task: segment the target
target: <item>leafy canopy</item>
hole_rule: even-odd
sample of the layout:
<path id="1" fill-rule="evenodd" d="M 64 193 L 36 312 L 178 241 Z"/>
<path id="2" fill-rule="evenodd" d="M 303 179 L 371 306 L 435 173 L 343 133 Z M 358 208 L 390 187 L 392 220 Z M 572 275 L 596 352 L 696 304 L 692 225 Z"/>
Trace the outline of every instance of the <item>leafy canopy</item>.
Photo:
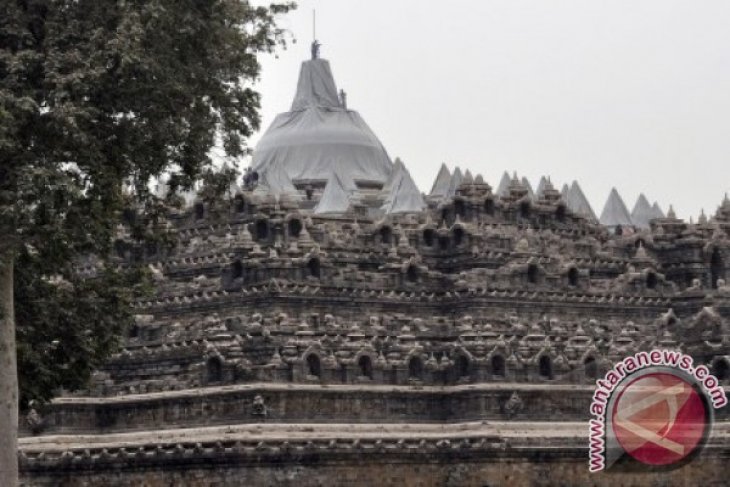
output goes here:
<path id="1" fill-rule="evenodd" d="M 187 188 L 214 168 L 208 153 L 217 142 L 232 160 L 247 153 L 246 139 L 259 127 L 259 94 L 251 87 L 259 75 L 258 55 L 285 46 L 285 32 L 277 26 L 277 17 L 294 7 L 289 3 L 254 6 L 242 0 L 4 0 L 0 22 L 0 253 L 16 258 L 16 301 L 22 397 L 45 399 L 55 387 L 78 388 L 89 373 L 114 347 L 122 326 L 131 319 L 128 306 L 137 291 L 140 273 L 123 273 L 103 264 L 93 280 L 82 280 L 76 273 L 79 256 L 107 255 L 123 210 L 133 205 L 145 216 L 136 237 L 141 238 L 156 233 L 160 203 L 149 190 L 151 180 L 163 173 L 170 174 L 171 189 Z"/>

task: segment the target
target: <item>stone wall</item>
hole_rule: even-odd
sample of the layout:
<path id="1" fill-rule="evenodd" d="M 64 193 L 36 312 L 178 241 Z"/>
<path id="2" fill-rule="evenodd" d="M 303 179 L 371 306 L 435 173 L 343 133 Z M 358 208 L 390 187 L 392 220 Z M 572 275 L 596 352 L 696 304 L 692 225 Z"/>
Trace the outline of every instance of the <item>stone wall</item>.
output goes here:
<path id="1" fill-rule="evenodd" d="M 136 487 L 253 485 L 300 486 L 356 485 L 409 486 L 582 485 L 724 485 L 730 425 L 727 407 L 716 414 L 722 433 L 698 459 L 673 472 L 588 475 L 586 421 L 594 383 L 617 361 L 640 350 L 659 348 L 684 351 L 711 369 L 725 386 L 730 380 L 730 290 L 728 282 L 730 255 L 730 199 L 712 222 L 686 224 L 671 215 L 651 221 L 651 227 L 611 231 L 567 209 L 554 187 L 533 200 L 517 180 L 498 196 L 481 180 L 466 181 L 449 197 L 416 214 L 369 216 L 357 212 L 333 216 L 313 215 L 296 201 L 246 189 L 233 199 L 170 212 L 165 223 L 176 238 L 172 248 L 152 248 L 134 240 L 127 227 L 120 225 L 115 244 L 118 265 L 144 264 L 155 281 L 155 293 L 134 304 L 137 318 L 120 351 L 95 373 L 87 392 L 61 398 L 30 416 L 37 437 L 23 431 L 20 460 L 27 485 L 132 486 Z M 91 279 L 99 269 L 82 270 Z"/>
<path id="2" fill-rule="evenodd" d="M 457 451 L 411 455 L 378 454 L 337 456 L 281 454 L 276 458 L 255 458 L 244 464 L 231 465 L 224 455 L 212 457 L 207 462 L 192 462 L 171 458 L 163 465 L 146 465 L 142 462 L 131 462 L 123 468 L 105 469 L 100 464 L 92 468 L 75 468 L 57 469 L 52 472 L 26 471 L 23 485 L 29 487 L 113 486 L 126 487 L 166 487 L 183 485 L 191 487 L 257 486 L 302 487 L 341 486 L 454 487 L 535 486 L 649 486 L 700 485 L 706 487 L 727 485 L 725 467 L 730 455 L 728 447 L 702 456 L 677 470 L 667 471 L 611 472 L 592 474 L 588 471 L 585 450 L 557 448 L 542 451 L 474 454 Z"/>
<path id="3" fill-rule="evenodd" d="M 458 422 L 484 420 L 587 421 L 594 386 L 552 384 L 481 384 L 449 387 L 311 386 L 246 385 L 105 399 L 99 398 L 67 399 L 52 405 L 46 417 L 45 434 L 54 434 L 148 430 L 227 424 L 266 423 L 399 423 Z M 728 407 L 715 412 L 718 422 L 730 419 Z M 257 396 L 266 412 L 255 407 Z M 514 407 L 509 406 L 510 397 L 517 401 Z"/>

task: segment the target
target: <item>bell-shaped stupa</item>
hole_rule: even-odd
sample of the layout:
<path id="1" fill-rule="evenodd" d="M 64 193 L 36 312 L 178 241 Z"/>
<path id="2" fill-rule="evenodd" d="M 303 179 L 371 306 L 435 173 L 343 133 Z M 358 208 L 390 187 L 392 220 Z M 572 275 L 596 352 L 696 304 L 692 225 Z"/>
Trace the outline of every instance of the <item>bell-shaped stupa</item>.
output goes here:
<path id="1" fill-rule="evenodd" d="M 315 41 L 312 46 L 312 59 L 302 62 L 296 93 L 290 111 L 278 115 L 256 146 L 253 157 L 252 168 L 259 176 L 259 181 L 268 186 L 268 190 L 275 194 L 291 192 L 292 188 L 303 194 L 307 187 L 322 189 L 336 174 L 344 187 L 355 188 L 356 192 L 363 190 L 381 190 L 393 171 L 393 165 L 386 151 L 376 136 L 358 113 L 346 106 L 344 91 L 338 92 L 328 61 L 318 57 L 319 44 Z"/>

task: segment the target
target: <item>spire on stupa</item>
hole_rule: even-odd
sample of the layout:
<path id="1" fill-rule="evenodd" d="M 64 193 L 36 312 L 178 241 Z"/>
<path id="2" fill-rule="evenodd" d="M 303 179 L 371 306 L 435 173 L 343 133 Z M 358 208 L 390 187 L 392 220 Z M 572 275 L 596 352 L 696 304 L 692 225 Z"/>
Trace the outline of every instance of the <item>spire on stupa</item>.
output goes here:
<path id="1" fill-rule="evenodd" d="M 336 86 L 329 62 L 319 57 L 319 42 L 312 43 L 312 59 L 302 62 L 296 91 L 290 110 L 277 116 L 261 138 L 254 151 L 252 169 L 259 177 L 260 185 L 274 193 L 303 191 L 306 185 L 322 187 L 330 181 L 335 173 L 344 188 L 373 187 L 383 186 L 393 171 L 393 164 L 382 144 L 357 111 L 346 108 Z"/>

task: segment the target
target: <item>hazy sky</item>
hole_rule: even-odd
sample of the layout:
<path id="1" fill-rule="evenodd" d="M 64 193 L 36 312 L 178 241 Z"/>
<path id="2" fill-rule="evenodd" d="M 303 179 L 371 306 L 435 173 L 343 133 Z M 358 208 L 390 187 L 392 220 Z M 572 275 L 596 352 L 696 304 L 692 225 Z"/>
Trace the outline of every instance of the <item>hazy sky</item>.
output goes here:
<path id="1" fill-rule="evenodd" d="M 503 171 L 515 171 L 535 184 L 541 175 L 550 175 L 556 187 L 577 178 L 598 215 L 612 186 L 617 187 L 630 210 L 641 191 L 652 201 L 658 200 L 665 212 L 671 202 L 680 218 L 696 217 L 702 207 L 712 215 L 730 187 L 730 1 L 616 0 L 604 1 L 484 0 L 441 2 L 418 0 L 300 0 L 298 9 L 281 20 L 298 40 L 286 51 L 264 58 L 261 84 L 264 130 L 277 113 L 288 110 L 294 94 L 300 62 L 308 58 L 312 32 L 312 8 L 316 9 L 317 31 L 322 57 L 330 61 L 337 86 L 348 93 L 348 107 L 359 111 L 393 158 L 401 157 L 421 189 L 427 193 L 442 162 L 481 174 L 495 188 Z"/>

